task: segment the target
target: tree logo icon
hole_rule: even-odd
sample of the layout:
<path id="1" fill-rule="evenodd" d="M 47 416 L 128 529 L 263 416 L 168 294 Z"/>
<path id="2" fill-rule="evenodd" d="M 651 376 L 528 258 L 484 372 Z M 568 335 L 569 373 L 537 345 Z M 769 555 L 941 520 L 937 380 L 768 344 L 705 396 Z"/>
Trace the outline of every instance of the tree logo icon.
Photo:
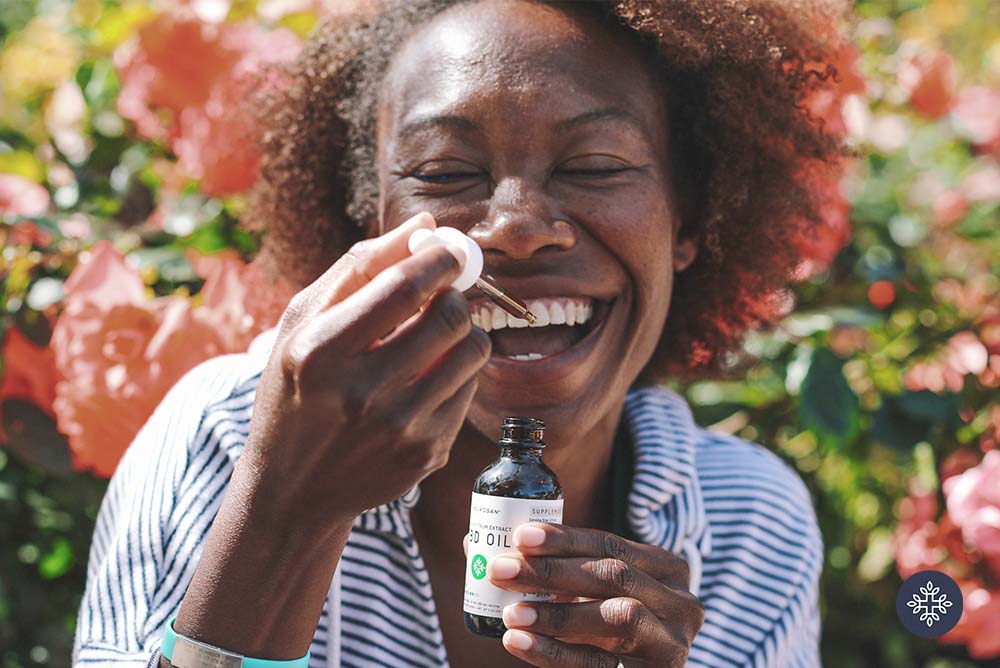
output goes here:
<path id="1" fill-rule="evenodd" d="M 938 637 L 954 628 L 962 614 L 963 602 L 962 593 L 956 582 L 949 576 L 939 571 L 927 570 L 914 574 L 904 582 L 897 596 L 897 615 L 901 623 L 910 633 L 922 637 Z"/>
<path id="2" fill-rule="evenodd" d="M 486 573 L 487 560 L 482 554 L 476 554 L 471 561 L 471 573 L 476 580 L 480 580 L 485 577 Z"/>

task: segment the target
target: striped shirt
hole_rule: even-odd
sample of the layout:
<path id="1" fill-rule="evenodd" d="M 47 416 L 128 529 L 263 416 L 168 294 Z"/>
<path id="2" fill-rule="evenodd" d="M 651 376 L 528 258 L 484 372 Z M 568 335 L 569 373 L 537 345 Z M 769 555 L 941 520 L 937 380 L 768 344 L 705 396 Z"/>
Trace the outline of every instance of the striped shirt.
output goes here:
<path id="1" fill-rule="evenodd" d="M 639 540 L 682 554 L 692 569 L 691 591 L 700 597 L 706 611 L 705 622 L 691 646 L 688 667 L 819 667 L 818 581 L 822 563 L 822 543 L 808 493 L 799 478 L 773 454 L 758 445 L 697 427 L 683 398 L 660 387 L 632 390 L 626 400 L 624 419 L 633 449 L 634 468 L 626 505 L 629 528 Z M 191 370 L 173 387 L 138 434 L 115 473 L 101 507 L 90 552 L 87 586 L 79 613 L 73 666 L 156 666 L 166 621 L 177 613 L 248 433 L 255 389 L 273 343 L 276 329 L 260 334 L 247 353 L 214 357 Z M 449 667 L 427 571 L 409 520 L 419 495 L 419 486 L 394 502 L 369 510 L 357 518 L 335 574 L 311 646 L 311 668 Z"/>

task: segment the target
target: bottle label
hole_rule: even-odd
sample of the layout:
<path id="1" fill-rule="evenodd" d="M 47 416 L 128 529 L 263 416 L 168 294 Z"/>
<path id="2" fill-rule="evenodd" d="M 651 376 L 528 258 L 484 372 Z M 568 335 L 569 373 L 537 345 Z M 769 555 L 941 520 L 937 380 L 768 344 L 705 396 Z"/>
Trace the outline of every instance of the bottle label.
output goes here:
<path id="1" fill-rule="evenodd" d="M 504 606 L 520 601 L 548 601 L 553 599 L 552 594 L 542 592 L 524 593 L 501 589 L 492 585 L 486 576 L 487 562 L 497 554 L 517 552 L 513 544 L 513 531 L 521 524 L 532 521 L 562 524 L 563 500 L 542 500 L 520 499 L 473 493 L 470 518 L 469 541 L 465 581 L 464 612 L 482 616 L 500 618 Z"/>

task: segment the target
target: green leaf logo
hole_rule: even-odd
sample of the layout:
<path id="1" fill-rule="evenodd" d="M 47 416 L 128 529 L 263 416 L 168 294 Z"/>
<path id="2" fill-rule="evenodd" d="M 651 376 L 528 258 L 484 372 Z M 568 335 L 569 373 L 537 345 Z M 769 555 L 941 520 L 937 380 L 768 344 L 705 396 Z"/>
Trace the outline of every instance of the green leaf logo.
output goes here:
<path id="1" fill-rule="evenodd" d="M 471 564 L 471 573 L 475 579 L 480 580 L 484 578 L 486 574 L 487 559 L 482 555 L 478 554 L 473 557 Z"/>

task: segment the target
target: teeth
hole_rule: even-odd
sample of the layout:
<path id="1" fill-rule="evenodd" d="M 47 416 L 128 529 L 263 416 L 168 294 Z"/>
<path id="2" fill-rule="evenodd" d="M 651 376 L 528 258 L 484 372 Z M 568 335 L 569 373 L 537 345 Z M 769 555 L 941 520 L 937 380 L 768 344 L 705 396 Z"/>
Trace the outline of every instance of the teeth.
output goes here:
<path id="1" fill-rule="evenodd" d="M 511 328 L 521 328 L 528 327 L 529 325 L 528 321 L 524 319 L 516 317 L 507 313 L 507 326 Z"/>
<path id="2" fill-rule="evenodd" d="M 577 312 L 576 304 L 572 302 L 568 302 L 565 308 L 566 320 L 566 324 L 570 326 L 575 325 L 577 322 L 576 314 Z"/>
<path id="3" fill-rule="evenodd" d="M 529 353 L 527 354 L 521 354 L 509 356 L 510 359 L 525 361 L 540 359 L 544 357 L 541 353 Z"/>
<path id="4" fill-rule="evenodd" d="M 541 327 L 549 325 L 550 323 L 549 311 L 543 303 L 536 300 L 528 303 L 529 309 L 536 318 L 536 322 L 530 326 L 534 327 Z"/>
<path id="5" fill-rule="evenodd" d="M 549 315 L 551 324 L 556 325 L 566 324 L 566 314 L 562 306 L 557 302 L 556 302 L 549 306 Z"/>
<path id="6" fill-rule="evenodd" d="M 492 329 L 500 329 L 507 326 L 507 313 L 498 308 L 492 311 Z"/>
<path id="7" fill-rule="evenodd" d="M 536 317 L 534 324 L 529 324 L 527 320 L 510 315 L 494 304 L 488 303 L 481 306 L 471 312 L 472 323 L 487 332 L 505 328 L 545 327 L 551 325 L 573 325 L 585 323 L 592 317 L 593 307 L 589 300 L 578 298 L 545 298 L 528 301 L 528 308 Z"/>

